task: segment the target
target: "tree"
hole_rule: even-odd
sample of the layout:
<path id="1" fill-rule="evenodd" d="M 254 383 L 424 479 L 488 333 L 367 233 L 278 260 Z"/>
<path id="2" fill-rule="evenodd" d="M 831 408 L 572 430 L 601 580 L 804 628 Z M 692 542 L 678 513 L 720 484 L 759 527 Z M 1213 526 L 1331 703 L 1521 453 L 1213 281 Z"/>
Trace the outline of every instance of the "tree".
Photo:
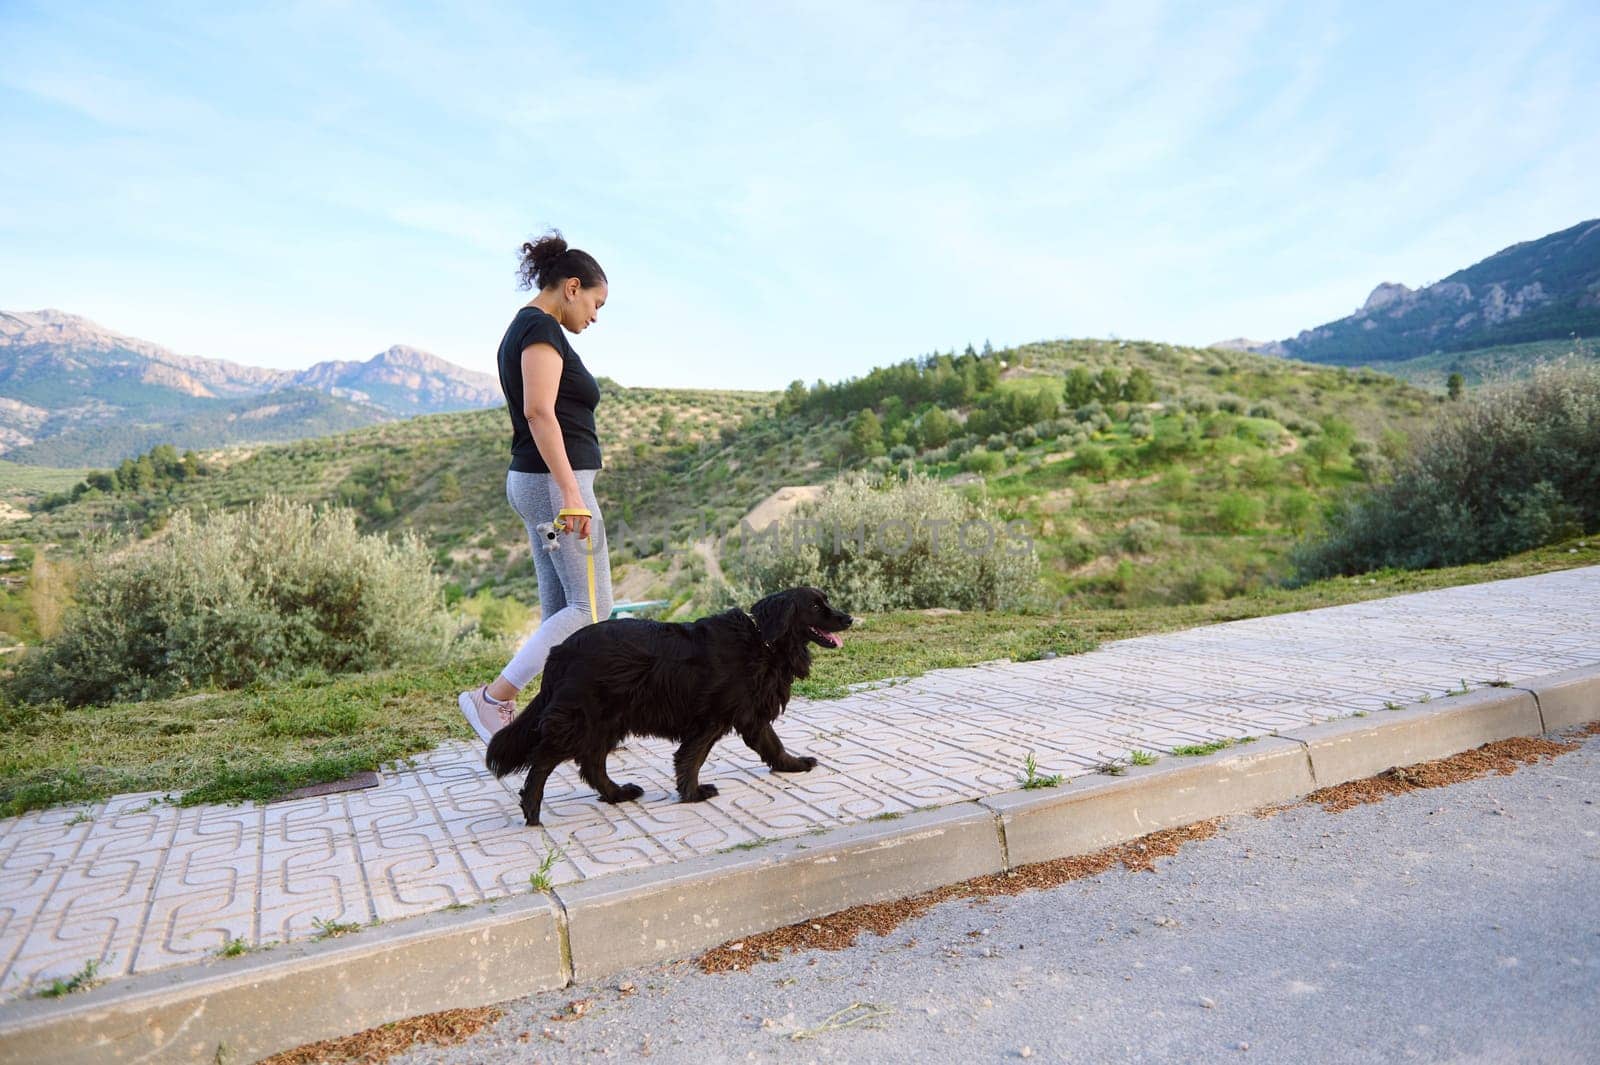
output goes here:
<path id="1" fill-rule="evenodd" d="M 1123 386 L 1123 398 L 1132 403 L 1149 403 L 1155 399 L 1155 388 L 1153 376 L 1144 367 L 1136 367 L 1131 370 L 1127 379 Z"/>
<path id="2" fill-rule="evenodd" d="M 1068 407 L 1075 408 L 1083 406 L 1094 399 L 1095 387 L 1095 377 L 1086 367 L 1076 367 L 1066 376 L 1064 386 L 1065 402 Z"/>
<path id="3" fill-rule="evenodd" d="M 1122 394 L 1122 378 L 1115 368 L 1107 367 L 1100 372 L 1097 381 L 1097 397 L 1104 403 L 1112 403 L 1120 399 Z"/>
<path id="4" fill-rule="evenodd" d="M 1448 398 L 1452 401 L 1456 401 L 1460 399 L 1462 395 L 1464 387 L 1464 379 L 1462 374 L 1458 372 L 1454 372 L 1449 375 L 1447 382 L 1447 388 Z"/>
<path id="5" fill-rule="evenodd" d="M 850 437 L 852 452 L 861 457 L 874 457 L 885 453 L 881 421 L 870 408 L 859 411 L 851 423 Z"/>
<path id="6" fill-rule="evenodd" d="M 923 415 L 920 424 L 920 436 L 922 444 L 925 448 L 941 447 L 948 443 L 954 422 L 942 408 L 934 407 Z"/>
<path id="7" fill-rule="evenodd" d="M 790 383 L 783 397 L 783 409 L 790 412 L 798 412 L 803 409 L 809 393 L 806 385 L 802 380 L 796 379 Z"/>

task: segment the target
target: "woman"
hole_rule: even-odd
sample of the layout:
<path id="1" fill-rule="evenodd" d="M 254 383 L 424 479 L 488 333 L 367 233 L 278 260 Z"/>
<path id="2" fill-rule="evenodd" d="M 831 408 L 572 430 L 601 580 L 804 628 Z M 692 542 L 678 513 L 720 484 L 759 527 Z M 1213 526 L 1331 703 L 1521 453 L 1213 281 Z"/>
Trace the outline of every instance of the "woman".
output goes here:
<path id="1" fill-rule="evenodd" d="M 603 465 L 593 416 L 600 397 L 598 385 L 562 332 L 580 333 L 594 322 L 609 293 L 605 273 L 590 254 L 570 247 L 555 230 L 537 242 L 522 245 L 520 273 L 523 287 L 539 291 L 515 316 L 498 349 L 499 373 L 513 428 L 506 496 L 528 529 L 541 603 L 542 622 L 493 683 L 460 694 L 458 703 L 469 724 L 485 742 L 513 719 L 517 692 L 541 672 L 550 650 L 580 628 L 610 615 L 612 596 L 604 523 L 594 493 L 594 477 Z M 557 550 L 549 551 L 537 526 L 557 523 Z"/>

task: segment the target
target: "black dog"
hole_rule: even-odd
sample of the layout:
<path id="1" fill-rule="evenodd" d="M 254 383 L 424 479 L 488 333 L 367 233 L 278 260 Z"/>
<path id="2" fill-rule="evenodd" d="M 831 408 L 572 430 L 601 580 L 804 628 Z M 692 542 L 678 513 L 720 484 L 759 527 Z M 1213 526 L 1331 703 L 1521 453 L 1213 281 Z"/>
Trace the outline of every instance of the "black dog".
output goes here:
<path id="1" fill-rule="evenodd" d="M 614 783 L 606 769 L 607 756 L 629 735 L 656 736 L 680 742 L 674 761 L 677 791 L 682 802 L 700 802 L 718 793 L 714 785 L 699 784 L 699 772 L 714 743 L 733 729 L 776 772 L 804 772 L 816 766 L 816 759 L 787 753 L 771 725 L 788 703 L 793 680 L 809 676 L 812 644 L 837 648 L 843 645 L 836 633 L 851 626 L 853 618 L 832 608 L 817 588 L 795 588 L 762 598 L 747 614 L 737 608 L 684 625 L 636 619 L 609 620 L 582 628 L 549 653 L 538 694 L 517 718 L 493 737 L 485 764 L 498 778 L 526 768 L 529 772 L 520 800 L 528 825 L 538 825 L 545 782 L 555 767 L 569 758 L 577 762 L 582 777 L 609 804 L 637 799 L 644 793 L 638 785 Z"/>

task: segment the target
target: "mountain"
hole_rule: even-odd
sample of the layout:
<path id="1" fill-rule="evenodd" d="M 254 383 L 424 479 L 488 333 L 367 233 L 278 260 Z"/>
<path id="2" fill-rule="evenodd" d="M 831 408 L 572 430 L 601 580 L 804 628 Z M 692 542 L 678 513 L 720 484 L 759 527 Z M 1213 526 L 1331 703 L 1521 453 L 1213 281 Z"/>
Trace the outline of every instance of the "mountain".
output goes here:
<path id="1" fill-rule="evenodd" d="M 1600 335 L 1600 219 L 1593 219 L 1536 240 L 1516 244 L 1426 287 L 1415 290 L 1394 281 L 1380 283 L 1355 313 L 1278 342 L 1224 341 L 1215 346 L 1339 365 L 1380 364 L 1427 355 Z"/>
<path id="2" fill-rule="evenodd" d="M 497 381 L 487 375 L 465 370 L 428 353 L 408 346 L 396 345 L 364 362 L 338 361 L 320 363 L 294 376 L 295 386 L 321 390 L 333 395 L 376 405 L 398 415 L 409 416 L 499 405 L 501 397 Z"/>
<path id="3" fill-rule="evenodd" d="M 395 418 L 499 405 L 500 395 L 495 378 L 463 369 L 418 349 L 397 345 L 365 361 L 325 361 L 302 371 L 261 369 L 215 359 L 179 355 L 150 342 L 116 333 L 81 317 L 52 309 L 33 312 L 0 312 L 0 453 L 10 460 L 35 464 L 102 465 L 141 453 L 158 442 L 200 448 L 233 443 L 282 441 L 346 430 Z"/>

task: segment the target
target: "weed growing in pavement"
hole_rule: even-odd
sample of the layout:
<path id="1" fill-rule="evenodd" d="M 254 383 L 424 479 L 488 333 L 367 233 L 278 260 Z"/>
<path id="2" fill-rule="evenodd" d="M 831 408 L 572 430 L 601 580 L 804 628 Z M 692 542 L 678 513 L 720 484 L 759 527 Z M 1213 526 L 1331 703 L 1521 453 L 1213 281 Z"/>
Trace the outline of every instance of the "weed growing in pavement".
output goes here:
<path id="1" fill-rule="evenodd" d="M 95 977 L 100 965 L 98 959 L 89 959 L 79 971 L 66 978 L 56 978 L 38 993 L 41 997 L 54 998 L 82 990 L 87 990 L 99 982 Z"/>
<path id="2" fill-rule="evenodd" d="M 753 840 L 736 844 L 720 849 L 717 853 L 727 853 L 737 851 L 747 851 L 756 849 L 779 841 L 774 837 L 760 837 Z"/>
<path id="3" fill-rule="evenodd" d="M 227 958 L 241 956 L 249 952 L 252 948 L 244 938 L 229 936 L 222 947 L 216 952 L 217 956 Z"/>
<path id="4" fill-rule="evenodd" d="M 1029 752 L 1024 763 L 1025 776 L 1019 779 L 1021 786 L 1025 791 L 1059 786 L 1063 778 L 1061 774 L 1042 774 L 1038 773 L 1036 760 L 1033 752 Z"/>
<path id="5" fill-rule="evenodd" d="M 314 917 L 312 922 L 317 931 L 315 939 L 320 939 L 334 938 L 359 931 L 361 927 L 360 923 L 331 920 L 325 920 L 319 917 Z"/>
<path id="6" fill-rule="evenodd" d="M 1187 757 L 1208 755 L 1225 749 L 1234 745 L 1235 741 L 1227 739 L 1219 739 L 1203 744 L 1184 745 L 1172 748 L 1173 755 Z"/>
<path id="7" fill-rule="evenodd" d="M 1386 701 L 1384 704 L 1384 710 L 1395 711 L 1402 709 L 1400 704 L 1392 701 Z"/>
<path id="8" fill-rule="evenodd" d="M 1095 772 L 1107 775 L 1118 776 L 1125 774 L 1127 770 L 1127 765 L 1121 757 L 1115 757 L 1095 767 Z"/>
<path id="9" fill-rule="evenodd" d="M 552 847 L 547 851 L 537 871 L 530 875 L 530 885 L 533 891 L 541 893 L 547 893 L 551 891 L 553 886 L 550 877 L 550 873 L 556 861 L 563 856 L 559 847 Z"/>
<path id="10" fill-rule="evenodd" d="M 1157 756 L 1152 752 L 1140 749 L 1133 749 L 1129 755 L 1129 760 L 1133 765 L 1140 766 L 1145 766 L 1153 764 L 1157 761 Z"/>

